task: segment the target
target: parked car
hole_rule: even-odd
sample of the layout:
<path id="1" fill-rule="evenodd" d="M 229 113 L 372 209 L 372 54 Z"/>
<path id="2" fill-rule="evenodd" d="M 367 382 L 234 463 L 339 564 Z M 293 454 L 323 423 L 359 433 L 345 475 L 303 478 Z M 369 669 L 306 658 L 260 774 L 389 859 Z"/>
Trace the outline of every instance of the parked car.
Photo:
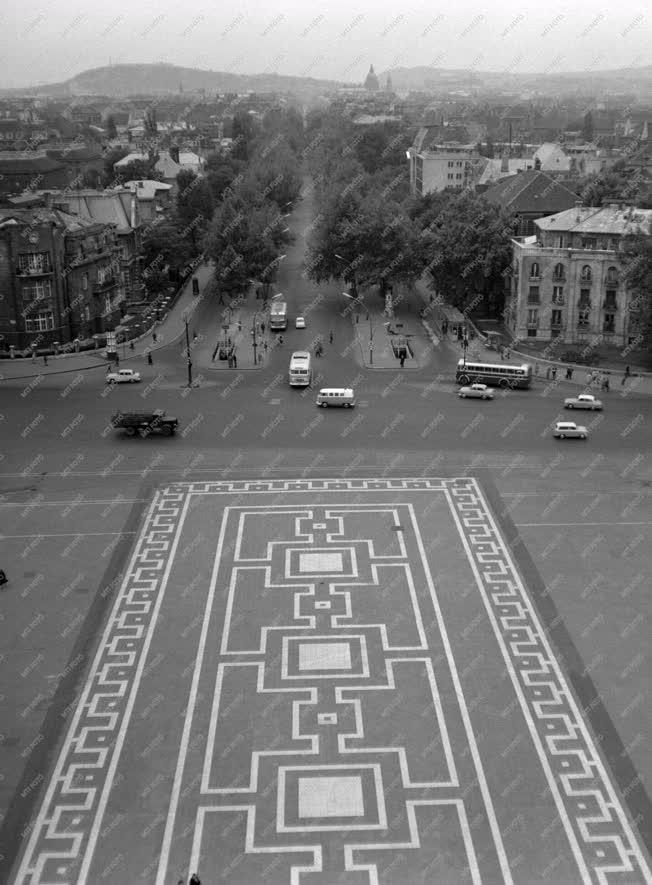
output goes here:
<path id="1" fill-rule="evenodd" d="M 567 409 L 578 409 L 601 410 L 603 409 L 603 403 L 592 394 L 580 394 L 575 397 L 566 398 L 564 402 L 564 407 Z"/>
<path id="2" fill-rule="evenodd" d="M 457 395 L 462 398 L 470 398 L 493 399 L 494 395 L 494 390 L 485 384 L 481 383 L 475 383 L 470 385 L 461 387 Z"/>
<path id="3" fill-rule="evenodd" d="M 107 373 L 105 381 L 110 384 L 113 383 L 135 383 L 141 381 L 141 374 L 131 369 L 119 369 L 119 370 Z"/>
<path id="4" fill-rule="evenodd" d="M 295 323 L 295 328 L 298 329 L 305 329 L 306 325 L 305 318 L 301 316 L 300 316 L 296 318 Z"/>
<path id="5" fill-rule="evenodd" d="M 145 412 L 119 412 L 114 414 L 111 419 L 112 426 L 117 429 L 124 429 L 127 436 L 135 436 L 137 432 L 142 438 L 152 433 L 158 432 L 165 436 L 170 436 L 177 430 L 179 422 L 176 417 L 168 416 L 162 409 Z"/>
<path id="6" fill-rule="evenodd" d="M 553 435 L 554 437 L 562 439 L 567 438 L 577 438 L 586 439 L 588 436 L 588 431 L 586 427 L 578 425 L 574 422 L 569 422 L 561 421 L 556 423 Z"/>

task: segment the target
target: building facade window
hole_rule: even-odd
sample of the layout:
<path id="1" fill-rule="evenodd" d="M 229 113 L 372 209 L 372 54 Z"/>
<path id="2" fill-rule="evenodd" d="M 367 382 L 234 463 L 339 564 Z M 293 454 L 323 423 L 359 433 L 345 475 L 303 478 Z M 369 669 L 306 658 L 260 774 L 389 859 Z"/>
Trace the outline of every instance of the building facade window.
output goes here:
<path id="1" fill-rule="evenodd" d="M 565 279 L 565 269 L 563 263 L 558 263 L 554 266 L 553 273 L 553 279 L 556 280 L 561 281 Z"/>
<path id="2" fill-rule="evenodd" d="M 589 324 L 589 318 L 590 310 L 582 308 L 578 312 L 578 328 L 583 329 L 588 328 Z"/>
<path id="3" fill-rule="evenodd" d="M 50 255 L 48 252 L 36 252 L 32 253 L 24 253 L 19 255 L 19 268 L 21 272 L 28 273 L 46 273 L 52 270 Z"/>
<path id="4" fill-rule="evenodd" d="M 605 301 L 604 308 L 607 310 L 614 311 L 617 309 L 616 296 L 616 290 L 607 290 L 605 294 Z"/>
<path id="5" fill-rule="evenodd" d="M 590 282 L 592 279 L 592 273 L 590 265 L 584 265 L 581 270 L 581 280 L 585 282 Z"/>
<path id="6" fill-rule="evenodd" d="M 591 306 L 590 301 L 590 289 L 581 289 L 580 292 L 579 303 L 579 307 L 583 309 L 590 309 Z"/>
<path id="7" fill-rule="evenodd" d="M 553 286 L 553 290 L 552 301 L 553 304 L 562 305 L 564 304 L 564 286 Z"/>
<path id="8" fill-rule="evenodd" d="M 540 302 L 540 290 L 538 286 L 530 286 L 528 292 L 528 303 L 537 304 Z"/>
<path id="9" fill-rule="evenodd" d="M 535 309 L 528 309 L 527 314 L 527 322 L 528 326 L 534 326 L 538 325 L 538 309 L 534 308 Z"/>
<path id="10" fill-rule="evenodd" d="M 551 328 L 557 328 L 561 327 L 562 323 L 562 311 L 557 309 L 551 311 Z"/>
<path id="11" fill-rule="evenodd" d="M 608 285 L 618 285 L 618 269 L 613 266 L 608 267 L 606 277 Z"/>
<path id="12" fill-rule="evenodd" d="M 88 275 L 85 271 L 82 275 L 82 290 L 86 291 L 88 288 Z"/>
<path id="13" fill-rule="evenodd" d="M 23 305 L 33 305 L 45 300 L 50 299 L 52 295 L 51 281 L 47 279 L 33 282 L 23 285 L 21 291 Z"/>
<path id="14" fill-rule="evenodd" d="M 54 328 L 54 319 L 52 310 L 41 310 L 33 316 L 26 317 L 25 321 L 26 331 L 31 332 L 41 332 L 55 329 Z"/>
<path id="15" fill-rule="evenodd" d="M 540 268 L 538 262 L 533 262 L 530 269 L 530 279 L 540 279 Z"/>
<path id="16" fill-rule="evenodd" d="M 581 237 L 581 247 L 584 249 L 592 250 L 596 248 L 596 239 L 591 237 Z"/>
<path id="17" fill-rule="evenodd" d="M 603 324 L 603 332 L 608 333 L 615 333 L 615 313 L 604 313 Z"/>

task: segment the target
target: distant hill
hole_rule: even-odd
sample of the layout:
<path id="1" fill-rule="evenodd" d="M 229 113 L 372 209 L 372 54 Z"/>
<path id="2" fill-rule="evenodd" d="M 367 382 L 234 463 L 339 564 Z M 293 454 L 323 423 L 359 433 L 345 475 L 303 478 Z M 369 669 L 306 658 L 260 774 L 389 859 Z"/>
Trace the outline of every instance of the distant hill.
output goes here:
<path id="1" fill-rule="evenodd" d="M 95 95 L 121 98 L 138 95 L 178 94 L 181 88 L 189 94 L 205 89 L 207 96 L 220 92 L 291 92 L 304 99 L 310 99 L 341 86 L 361 85 L 304 77 L 286 76 L 272 73 L 252 75 L 198 69 L 160 63 L 156 64 L 122 64 L 101 67 L 85 71 L 64 82 L 38 86 L 33 88 L 0 90 L 0 96 L 37 94 L 60 98 Z M 646 67 L 596 71 L 522 74 L 518 73 L 420 67 L 391 69 L 392 87 L 399 92 L 414 90 L 436 93 L 449 92 L 501 91 L 518 94 L 529 91 L 553 95 L 569 94 L 626 93 L 652 100 L 652 64 Z M 388 71 L 378 75 L 384 85 Z"/>
<path id="2" fill-rule="evenodd" d="M 59 97 L 87 96 L 91 95 L 121 97 L 140 95 L 178 94 L 181 87 L 184 92 L 193 93 L 203 89 L 209 95 L 218 92 L 274 91 L 295 93 L 306 96 L 315 95 L 342 85 L 334 81 L 274 74 L 246 75 L 161 64 L 124 64 L 101 67 L 85 71 L 64 82 L 42 85 L 29 89 L 0 90 L 0 94 L 5 96 L 30 93 Z"/>
<path id="3" fill-rule="evenodd" d="M 532 91 L 553 95 L 558 94 L 630 93 L 645 97 L 652 98 L 652 65 L 643 67 L 597 71 L 542 73 L 485 72 L 462 69 L 445 69 L 429 67 L 395 68 L 390 70 L 393 88 L 399 91 L 416 90 L 430 92 L 451 91 L 498 90 L 516 93 Z M 388 71 L 378 75 L 384 84 Z"/>

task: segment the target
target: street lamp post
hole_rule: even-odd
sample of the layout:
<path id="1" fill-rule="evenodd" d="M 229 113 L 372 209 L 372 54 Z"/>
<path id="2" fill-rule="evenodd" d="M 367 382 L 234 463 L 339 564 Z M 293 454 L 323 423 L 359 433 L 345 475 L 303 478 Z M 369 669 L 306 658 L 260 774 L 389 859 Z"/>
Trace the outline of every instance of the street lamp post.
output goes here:
<path id="1" fill-rule="evenodd" d="M 256 311 L 253 316 L 252 333 L 253 343 L 254 361 L 254 365 L 257 366 L 257 332 L 256 327 L 257 321 L 258 311 Z"/>
<path id="2" fill-rule="evenodd" d="M 192 365 L 190 347 L 188 317 L 184 316 L 186 342 L 187 369 L 188 375 L 188 388 L 192 388 Z"/>

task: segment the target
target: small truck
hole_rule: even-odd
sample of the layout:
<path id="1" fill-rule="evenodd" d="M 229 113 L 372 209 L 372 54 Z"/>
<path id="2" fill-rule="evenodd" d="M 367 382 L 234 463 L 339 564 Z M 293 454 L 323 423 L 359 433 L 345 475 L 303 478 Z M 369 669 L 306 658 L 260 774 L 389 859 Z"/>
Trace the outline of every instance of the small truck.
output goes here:
<path id="1" fill-rule="evenodd" d="M 177 429 L 179 422 L 177 418 L 165 414 L 163 410 L 159 409 L 147 412 L 116 412 L 111 419 L 111 424 L 116 429 L 124 429 L 126 436 L 134 436 L 138 433 L 141 437 L 145 437 L 152 433 L 158 432 L 165 436 L 171 436 Z"/>

